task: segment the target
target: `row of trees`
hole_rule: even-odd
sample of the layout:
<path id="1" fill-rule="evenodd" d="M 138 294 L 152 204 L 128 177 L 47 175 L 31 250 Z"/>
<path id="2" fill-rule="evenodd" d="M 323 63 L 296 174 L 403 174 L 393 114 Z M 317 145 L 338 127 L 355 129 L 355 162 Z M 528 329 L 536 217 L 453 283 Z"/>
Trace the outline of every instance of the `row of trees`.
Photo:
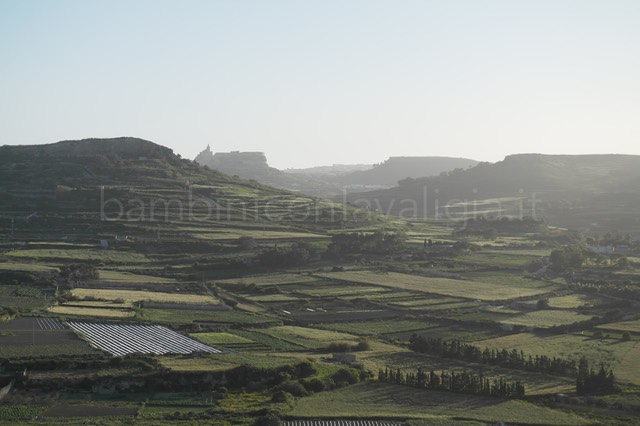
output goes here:
<path id="1" fill-rule="evenodd" d="M 549 268 L 556 273 L 564 273 L 578 270 L 585 266 L 591 266 L 621 269 L 626 269 L 630 267 L 630 262 L 627 257 L 617 254 L 607 255 L 600 253 L 595 253 L 587 249 L 582 244 L 572 244 L 554 250 L 550 253 L 549 260 Z"/>
<path id="2" fill-rule="evenodd" d="M 329 252 L 336 255 L 344 253 L 376 253 L 383 254 L 396 252 L 402 248 L 406 240 L 406 236 L 401 233 L 386 233 L 378 231 L 371 233 L 351 233 L 337 234 L 332 237 L 332 241 L 329 247 Z"/>
<path id="3" fill-rule="evenodd" d="M 447 341 L 437 338 L 432 338 L 420 336 L 414 334 L 410 340 L 410 348 L 415 351 L 445 358 L 450 358 L 473 362 L 496 365 L 509 368 L 552 374 L 576 377 L 576 391 L 579 395 L 596 394 L 608 394 L 616 391 L 614 374 L 611 369 L 607 370 L 602 363 L 598 371 L 591 369 L 588 361 L 585 357 L 581 358 L 576 366 L 576 361 L 542 355 L 533 357 L 515 349 L 509 351 L 505 349 L 499 350 L 480 349 L 475 346 L 457 341 Z M 391 376 L 393 380 L 414 380 L 405 378 L 396 377 L 397 373 L 389 373 L 385 371 L 383 377 Z M 419 383 L 423 383 L 423 376 L 414 378 Z M 481 387 L 482 392 L 487 392 L 486 387 Z M 433 378 L 430 374 L 429 379 Z"/>
<path id="4" fill-rule="evenodd" d="M 377 379 L 381 382 L 405 385 L 426 389 L 468 394 L 510 398 L 523 398 L 525 395 L 525 386 L 518 380 L 512 381 L 508 381 L 501 377 L 491 379 L 485 377 L 481 374 L 477 374 L 465 371 L 457 373 L 454 371 L 447 372 L 443 371 L 438 375 L 432 370 L 427 374 L 422 368 L 418 368 L 417 372 L 404 373 L 399 369 L 395 371 L 387 369 L 379 370 Z"/>
<path id="5" fill-rule="evenodd" d="M 640 300 L 640 286 L 636 283 L 629 281 L 598 281 L 574 278 L 569 286 L 570 289 L 575 290 L 586 291 L 600 293 L 631 300 Z"/>
<path id="6" fill-rule="evenodd" d="M 409 341 L 409 347 L 415 351 L 440 357 L 500 366 L 522 370 L 556 374 L 575 377 L 576 365 L 575 361 L 542 355 L 526 356 L 523 351 L 519 351 L 515 349 L 490 350 L 486 348 L 482 350 L 476 346 L 458 341 L 448 341 L 438 338 L 425 337 L 414 334 Z"/>
<path id="7" fill-rule="evenodd" d="M 597 372 L 589 367 L 588 361 L 583 357 L 579 363 L 576 381 L 576 391 L 578 395 L 593 395 L 614 393 L 616 390 L 614 373 L 611 369 L 607 370 L 602 362 L 598 371 Z"/>
<path id="8" fill-rule="evenodd" d="M 95 265 L 84 263 L 78 263 L 76 264 L 69 264 L 63 265 L 59 267 L 60 272 L 59 273 L 60 277 L 67 281 L 69 283 L 77 284 L 84 281 L 91 280 L 95 280 L 99 279 L 99 273 Z"/>
<path id="9" fill-rule="evenodd" d="M 302 243 L 295 243 L 289 246 L 273 247 L 264 249 L 258 254 L 257 259 L 260 263 L 260 265 L 268 267 L 283 267 L 304 265 L 309 262 L 309 261 L 315 253 L 315 249 L 307 243 L 300 242 Z"/>

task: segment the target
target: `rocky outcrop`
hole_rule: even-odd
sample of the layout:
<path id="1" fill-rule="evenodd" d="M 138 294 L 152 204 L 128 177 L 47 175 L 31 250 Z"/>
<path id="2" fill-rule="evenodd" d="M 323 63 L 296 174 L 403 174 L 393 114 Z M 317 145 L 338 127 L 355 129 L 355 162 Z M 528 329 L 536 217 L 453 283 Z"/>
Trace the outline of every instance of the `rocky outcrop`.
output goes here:
<path id="1" fill-rule="evenodd" d="M 256 174 L 267 173 L 277 170 L 268 166 L 267 159 L 264 153 L 260 152 L 242 152 L 238 151 L 213 153 L 208 145 L 207 148 L 196 156 L 195 161 L 200 164 L 205 165 L 213 169 L 229 174 L 249 178 L 254 178 Z"/>

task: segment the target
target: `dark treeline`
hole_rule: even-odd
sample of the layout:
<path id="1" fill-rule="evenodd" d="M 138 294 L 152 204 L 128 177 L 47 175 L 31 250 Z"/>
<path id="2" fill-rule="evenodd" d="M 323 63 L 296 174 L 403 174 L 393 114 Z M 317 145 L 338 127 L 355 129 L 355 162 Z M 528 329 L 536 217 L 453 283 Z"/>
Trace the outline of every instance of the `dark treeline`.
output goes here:
<path id="1" fill-rule="evenodd" d="M 412 386 L 419 388 L 457 393 L 510 398 L 523 398 L 525 395 L 525 387 L 519 380 L 511 381 L 507 381 L 502 377 L 490 379 L 485 377 L 481 374 L 477 374 L 465 371 L 457 373 L 455 371 L 447 372 L 443 371 L 438 375 L 432 370 L 427 374 L 423 369 L 419 368 L 416 373 L 404 373 L 399 370 L 394 371 L 387 369 L 378 371 L 378 378 L 380 382 Z"/>
<path id="2" fill-rule="evenodd" d="M 410 339 L 409 346 L 411 350 L 440 357 L 500 366 L 515 369 L 575 377 L 576 373 L 576 363 L 572 360 L 567 360 L 555 357 L 551 358 L 545 355 L 527 356 L 521 351 L 514 349 L 490 350 L 486 348 L 482 350 L 476 346 L 458 341 L 446 341 L 442 339 L 414 335 Z"/>
<path id="3" fill-rule="evenodd" d="M 401 250 L 407 237 L 402 233 L 385 233 L 378 231 L 371 233 L 351 233 L 337 234 L 332 237 L 332 241 L 329 247 L 329 252 L 336 255 L 344 253 L 393 253 Z"/>
<path id="4" fill-rule="evenodd" d="M 640 287 L 637 282 L 633 282 L 629 280 L 621 281 L 592 280 L 580 278 L 572 278 L 569 288 L 573 290 L 584 291 L 599 293 L 627 299 L 640 300 Z"/>
<path id="5" fill-rule="evenodd" d="M 265 248 L 260 252 L 256 258 L 261 266 L 270 267 L 280 267 L 297 266 L 307 264 L 311 258 L 315 253 L 315 249 L 307 243 L 299 242 L 288 246 Z"/>
<path id="6" fill-rule="evenodd" d="M 606 370 L 604 364 L 600 364 L 600 368 L 597 372 L 589 367 L 587 359 L 583 357 L 579 363 L 576 381 L 576 391 L 578 395 L 593 395 L 614 393 L 616 390 L 614 374 L 612 370 Z"/>

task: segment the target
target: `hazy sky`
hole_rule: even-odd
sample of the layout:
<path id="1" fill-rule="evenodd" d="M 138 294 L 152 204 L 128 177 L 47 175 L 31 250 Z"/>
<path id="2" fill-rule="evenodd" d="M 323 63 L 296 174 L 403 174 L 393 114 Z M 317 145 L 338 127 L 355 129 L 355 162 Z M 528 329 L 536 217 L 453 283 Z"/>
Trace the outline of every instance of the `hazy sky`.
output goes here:
<path id="1" fill-rule="evenodd" d="M 266 151 L 270 164 L 279 168 L 340 163 L 377 163 L 392 155 L 447 155 L 494 161 L 516 152 L 571 153 L 640 153 L 640 0 L 511 0 L 499 1 L 415 0 L 294 0 L 120 1 L 0 0 L 0 144 L 29 144 L 90 137 L 138 136 L 167 146 L 191 159 L 209 143 L 214 151 L 245 150 Z"/>

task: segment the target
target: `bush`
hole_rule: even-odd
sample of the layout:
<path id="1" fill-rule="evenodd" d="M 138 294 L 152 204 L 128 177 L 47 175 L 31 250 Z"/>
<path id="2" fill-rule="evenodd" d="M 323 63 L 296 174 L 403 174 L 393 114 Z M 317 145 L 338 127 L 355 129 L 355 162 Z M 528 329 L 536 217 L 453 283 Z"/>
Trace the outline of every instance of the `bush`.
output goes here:
<path id="1" fill-rule="evenodd" d="M 294 396 L 289 393 L 285 391 L 281 390 L 275 392 L 273 396 L 271 401 L 275 403 L 285 403 L 291 406 L 294 401 Z"/>
<path id="2" fill-rule="evenodd" d="M 283 423 L 278 414 L 273 412 L 270 412 L 263 416 L 257 418 L 254 423 L 254 426 L 282 426 Z"/>
<path id="3" fill-rule="evenodd" d="M 539 310 L 544 310 L 549 308 L 549 299 L 547 298 L 542 298 L 537 301 L 536 308 Z"/>
<path id="4" fill-rule="evenodd" d="M 352 384 L 358 383 L 359 379 L 359 374 L 356 370 L 348 368 L 342 368 L 337 371 L 331 376 L 332 380 L 335 382 L 337 387 L 342 387 L 347 385 Z"/>
<path id="5" fill-rule="evenodd" d="M 625 341 L 629 341 L 631 340 L 631 336 L 629 332 L 624 332 L 622 336 L 622 340 Z"/>
<path id="6" fill-rule="evenodd" d="M 367 339 L 363 339 L 354 347 L 354 351 L 367 351 L 371 349 L 371 346 L 368 340 Z"/>
<path id="7" fill-rule="evenodd" d="M 310 395 L 305 387 L 301 383 L 297 382 L 289 381 L 290 382 L 283 383 L 273 388 L 277 391 L 282 391 L 286 393 L 290 394 L 296 397 L 302 397 Z"/>
<path id="8" fill-rule="evenodd" d="M 326 384 L 321 380 L 317 378 L 311 379 L 313 380 L 303 382 L 303 384 L 307 390 L 307 391 L 315 393 L 325 391 L 327 388 Z"/>

